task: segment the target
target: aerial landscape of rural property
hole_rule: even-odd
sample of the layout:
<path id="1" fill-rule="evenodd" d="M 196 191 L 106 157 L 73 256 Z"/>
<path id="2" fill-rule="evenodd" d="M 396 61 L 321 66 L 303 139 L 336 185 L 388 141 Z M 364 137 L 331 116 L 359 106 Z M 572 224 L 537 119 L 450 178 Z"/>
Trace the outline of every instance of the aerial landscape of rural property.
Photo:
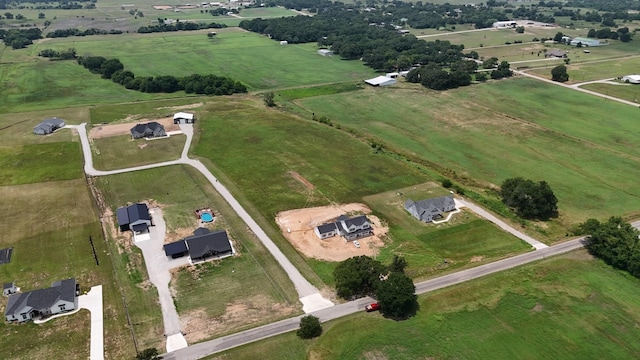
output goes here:
<path id="1" fill-rule="evenodd" d="M 640 120 L 640 0 L 349 0 L 224 0 L 216 2 L 93 0 L 0 0 L 0 263 L 1 300 L 0 347 L 3 359 L 634 359 L 640 352 L 640 152 L 635 148 Z"/>

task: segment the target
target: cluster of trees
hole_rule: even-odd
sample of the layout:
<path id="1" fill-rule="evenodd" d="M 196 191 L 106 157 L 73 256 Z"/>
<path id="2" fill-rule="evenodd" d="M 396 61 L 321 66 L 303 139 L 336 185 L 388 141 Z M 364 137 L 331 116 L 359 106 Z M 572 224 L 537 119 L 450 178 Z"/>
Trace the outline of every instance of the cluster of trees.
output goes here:
<path id="1" fill-rule="evenodd" d="M 118 30 L 106 30 L 91 28 L 85 30 L 81 30 L 76 28 L 72 28 L 68 29 L 62 29 L 49 32 L 44 37 L 51 38 L 60 38 L 74 36 L 90 36 L 95 35 L 118 34 L 122 34 L 122 31 Z"/>
<path id="2" fill-rule="evenodd" d="M 640 10 L 640 3 L 636 0 L 568 0 L 564 5 L 565 7 L 580 8 L 590 8 L 595 9 L 601 11 L 607 11 L 611 12 L 631 10 Z"/>
<path id="3" fill-rule="evenodd" d="M 475 61 L 461 60 L 451 67 L 450 71 L 445 70 L 436 64 L 423 66 L 413 69 L 408 73 L 406 78 L 408 82 L 419 83 L 428 88 L 435 90 L 445 90 L 463 86 L 467 86 L 471 84 L 471 74 L 477 70 L 477 64 Z"/>
<path id="4" fill-rule="evenodd" d="M 14 14 L 10 12 L 6 12 L 3 14 L 5 19 L 12 20 L 10 19 L 23 20 L 27 18 L 20 14 L 16 14 L 14 17 Z M 1 20 L 3 18 L 1 14 L 0 17 Z"/>
<path id="5" fill-rule="evenodd" d="M 513 76 L 513 73 L 510 69 L 510 65 L 507 61 L 503 61 L 498 64 L 498 58 L 494 57 L 489 58 L 483 61 L 482 66 L 485 69 L 495 69 L 490 73 L 491 79 L 500 79 Z M 478 79 L 478 75 L 482 75 L 484 73 L 481 73 L 476 76 L 477 81 Z"/>
<path id="6" fill-rule="evenodd" d="M 389 266 L 384 266 L 378 261 L 367 256 L 352 257 L 340 263 L 333 272 L 338 296 L 347 299 L 352 299 L 364 296 L 372 296 L 377 299 L 380 306 L 380 311 L 386 316 L 397 318 L 403 318 L 414 314 L 418 307 L 417 298 L 415 294 L 415 287 L 412 281 L 404 272 L 407 265 L 405 259 L 396 255 Z"/>
<path id="7" fill-rule="evenodd" d="M 28 7 L 35 9 L 79 9 L 83 7 L 82 3 L 89 3 L 84 6 L 93 5 L 94 8 L 96 0 L 77 0 L 71 1 L 67 0 L 57 1 L 59 2 L 48 0 L 0 0 L 0 9 L 7 9 L 14 8 L 23 9 Z M 35 6 L 32 4 L 36 4 Z"/>
<path id="8" fill-rule="evenodd" d="M 36 28 L 31 28 L 27 29 L 9 29 L 11 30 L 0 29 L 0 38 L 6 46 L 10 46 L 14 49 L 20 49 L 32 44 L 34 39 L 35 40 L 42 38 L 42 33 L 40 29 Z"/>
<path id="9" fill-rule="evenodd" d="M 558 215 L 557 208 L 557 199 L 550 187 L 544 180 L 537 183 L 530 180 L 517 177 L 508 179 L 502 183 L 501 190 L 502 201 L 508 206 L 514 209 L 519 216 L 524 218 L 545 220 Z"/>
<path id="10" fill-rule="evenodd" d="M 640 278 L 640 231 L 618 217 L 612 217 L 607 221 L 602 223 L 595 219 L 589 219 L 578 227 L 581 234 L 588 234 L 586 247 L 591 254 L 601 259 L 606 263 L 618 269 L 624 270 L 636 277 Z"/>
<path id="11" fill-rule="evenodd" d="M 71 60 L 77 58 L 76 48 L 69 48 L 66 50 L 58 51 L 51 49 L 46 49 L 39 52 L 38 56 L 55 59 L 66 60 Z"/>
<path id="12" fill-rule="evenodd" d="M 119 59 L 109 59 L 99 56 L 88 56 L 86 57 L 78 57 L 77 62 L 92 72 L 99 74 L 105 79 L 110 79 L 114 82 L 124 86 L 128 89 L 151 93 L 170 93 L 183 90 L 187 93 L 203 94 L 210 95 L 230 95 L 234 93 L 242 93 L 247 92 L 246 87 L 241 83 L 230 78 L 212 75 L 203 75 L 195 74 L 180 78 L 172 76 L 142 77 L 136 77 L 134 73 L 125 69 Z"/>
<path id="13" fill-rule="evenodd" d="M 569 76 L 567 72 L 567 69 L 565 65 L 559 65 L 555 67 L 554 67 L 551 72 L 553 82 L 554 81 L 561 82 L 565 82 L 569 80 Z"/>
<path id="14" fill-rule="evenodd" d="M 225 24 L 221 24 L 213 22 L 208 24 L 204 23 L 186 22 L 177 22 L 173 24 L 165 24 L 163 19 L 159 18 L 159 25 L 155 25 L 143 26 L 138 28 L 137 32 L 140 33 L 170 32 L 177 31 L 190 31 L 203 29 L 216 28 L 224 28 L 228 26 Z"/>
<path id="15" fill-rule="evenodd" d="M 591 38 L 604 39 L 620 40 L 622 42 L 628 42 L 632 40 L 632 34 L 627 27 L 623 27 L 616 30 L 617 31 L 613 31 L 609 28 L 604 28 L 597 30 L 591 28 L 588 32 L 587 37 Z"/>

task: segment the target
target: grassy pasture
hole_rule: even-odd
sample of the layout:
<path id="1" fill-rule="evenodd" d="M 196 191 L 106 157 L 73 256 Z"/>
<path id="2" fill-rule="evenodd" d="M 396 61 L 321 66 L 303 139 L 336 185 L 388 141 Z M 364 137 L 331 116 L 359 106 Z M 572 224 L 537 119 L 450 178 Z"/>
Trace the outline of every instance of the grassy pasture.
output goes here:
<path id="1" fill-rule="evenodd" d="M 587 84 L 580 87 L 582 88 L 618 98 L 630 101 L 638 102 L 640 105 L 640 87 L 636 85 L 631 84 L 617 85 L 601 83 L 594 83 L 592 84 Z"/>
<path id="2" fill-rule="evenodd" d="M 94 285 L 103 285 L 105 313 L 105 355 L 114 358 L 125 358 L 133 355 L 133 343 L 125 327 L 126 321 L 120 293 L 114 282 L 114 271 L 109 256 L 108 244 L 103 240 L 99 222 L 83 179 L 78 179 L 11 186 L 0 186 L 0 229 L 3 234 L 0 244 L 0 248 L 13 247 L 13 257 L 11 263 L 0 266 L 0 275 L 4 281 L 15 281 L 24 291 L 51 286 L 51 282 L 74 276 L 85 290 Z M 89 338 L 90 324 L 88 312 L 84 310 L 77 314 L 52 321 L 44 325 L 27 324 L 18 326 L 0 323 L 0 346 L 3 350 L 5 359 L 50 358 L 86 359 L 89 354 Z M 90 235 L 93 239 L 100 265 L 96 266 L 91 247 L 88 240 Z M 23 340 L 31 338 L 39 340 L 30 346 L 24 346 Z"/>
<path id="3" fill-rule="evenodd" d="M 569 83 L 576 83 L 611 78 L 637 73 L 640 66 L 640 56 L 635 57 L 630 57 L 613 60 L 605 60 L 582 63 L 583 64 L 572 63 L 566 68 L 569 75 Z M 552 66 L 547 68 L 542 68 L 529 71 L 536 75 L 550 78 Z M 587 56 L 592 54 L 583 54 Z M 592 51 L 597 48 L 592 48 Z"/>
<path id="4" fill-rule="evenodd" d="M 26 145 L 22 147 L 0 147 L 0 168 L 4 169 L 0 175 L 0 185 L 15 185 L 62 180 L 67 180 L 81 178 L 83 174 L 78 165 L 82 163 L 82 155 L 78 143 L 70 142 L 54 142 L 48 143 Z"/>
<path id="5" fill-rule="evenodd" d="M 302 341 L 292 332 L 213 355 L 208 359 L 251 359 L 266 355 L 274 359 L 349 359 L 376 358 L 410 359 L 425 358 L 452 359 L 456 358 L 473 359 L 501 358 L 518 359 L 558 358 L 567 359 L 601 358 L 616 359 L 634 358 L 640 349 L 636 339 L 640 333 L 636 324 L 640 319 L 640 296 L 636 290 L 640 284 L 639 280 L 610 268 L 599 261 L 591 259 L 583 250 L 548 259 L 419 297 L 420 309 L 416 316 L 406 321 L 386 320 L 379 315 L 364 312 L 323 324 L 324 332 L 319 339 Z"/>
<path id="6" fill-rule="evenodd" d="M 172 33 L 138 34 L 127 35 L 127 42 L 121 41 L 122 37 L 106 36 L 95 36 L 83 38 L 55 39 L 33 46 L 33 54 L 42 49 L 51 48 L 58 50 L 75 47 L 80 55 L 89 54 L 119 58 L 127 69 L 131 70 L 138 76 L 174 75 L 183 76 L 195 73 L 225 75 L 241 81 L 253 89 L 262 89 L 359 80 L 373 75 L 373 71 L 365 67 L 360 61 L 342 61 L 337 57 L 323 57 L 316 54 L 316 45 L 312 44 L 282 46 L 277 42 L 260 35 L 237 29 L 224 29 L 219 31 L 215 39 L 210 39 L 206 36 L 207 30 L 203 31 Z M 75 71 L 84 71 L 76 66 Z M 101 81 L 94 75 L 90 75 Z"/>
<path id="7" fill-rule="evenodd" d="M 508 177 L 520 176 L 547 180 L 559 198 L 560 222 L 565 226 L 592 217 L 600 217 L 604 214 L 623 214 L 638 211 L 640 190 L 632 179 L 640 155 L 630 144 L 637 109 L 608 102 L 604 104 L 590 96 L 528 79 L 514 79 L 440 93 L 409 86 L 395 89 L 368 89 L 363 91 L 298 100 L 304 108 L 385 141 L 389 145 L 454 170 L 459 176 L 487 183 L 499 184 Z"/>
<path id="8" fill-rule="evenodd" d="M 206 97 L 187 97 L 183 98 L 170 99 L 159 101 L 144 101 L 120 104 L 96 106 L 89 109 L 89 116 L 91 124 L 116 123 L 129 123 L 133 121 L 147 121 L 150 119 L 155 119 L 172 116 L 176 111 L 193 111 L 200 112 L 202 105 L 202 101 L 210 98 Z"/>
<path id="9" fill-rule="evenodd" d="M 529 27 L 527 26 L 522 34 L 516 32 L 515 29 L 489 29 L 481 31 L 465 32 L 458 33 L 454 32 L 431 37 L 422 38 L 427 41 L 444 40 L 449 41 L 454 44 L 464 44 L 466 49 L 474 49 L 488 46 L 503 45 L 507 42 L 512 42 L 519 40 L 524 43 L 531 42 L 533 38 L 553 38 L 557 32 L 562 31 L 565 35 L 574 36 L 586 36 L 587 30 L 581 31 L 566 29 L 535 27 Z"/>
<path id="10" fill-rule="evenodd" d="M 133 141 L 130 136 L 124 135 L 97 139 L 93 139 L 93 157 L 95 168 L 102 170 L 110 170 L 137 166 L 172 160 L 179 159 L 187 137 L 183 135 L 172 135 L 172 137 L 148 141 L 143 139 Z"/>

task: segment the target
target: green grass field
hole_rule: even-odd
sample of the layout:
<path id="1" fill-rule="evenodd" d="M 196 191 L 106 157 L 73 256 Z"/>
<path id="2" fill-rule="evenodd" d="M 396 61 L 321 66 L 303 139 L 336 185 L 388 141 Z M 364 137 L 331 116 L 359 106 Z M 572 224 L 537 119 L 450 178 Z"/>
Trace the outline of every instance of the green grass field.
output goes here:
<path id="1" fill-rule="evenodd" d="M 168 138 L 158 139 L 149 141 L 142 139 L 133 141 L 130 136 L 124 135 L 97 139 L 93 139 L 93 159 L 95 168 L 102 170 L 110 170 L 137 166 L 172 160 L 179 159 L 187 137 L 183 135 L 174 135 Z"/>
<path id="2" fill-rule="evenodd" d="M 620 359 L 634 358 L 640 349 L 636 339 L 640 334 L 637 324 L 640 319 L 640 294 L 636 291 L 640 281 L 590 258 L 584 250 L 545 260 L 419 297 L 420 309 L 416 316 L 406 321 L 396 321 L 385 319 L 378 314 L 364 312 L 323 324 L 324 334 L 316 340 L 300 340 L 291 332 L 209 357 L 209 359 L 252 359 L 258 357 L 273 359 L 407 359 L 425 358 L 448 359 L 486 359 L 490 358 L 533 359 L 549 358 L 562 359 L 576 359 L 595 358 Z"/>
<path id="3" fill-rule="evenodd" d="M 589 90 L 598 92 L 607 95 L 626 100 L 640 103 L 640 86 L 632 84 L 616 85 L 612 84 L 598 83 L 594 83 L 592 84 L 587 84 L 579 87 Z"/>
<path id="4" fill-rule="evenodd" d="M 20 148 L 14 147 L 9 148 L 5 147 L 0 147 L 0 168 L 4 169 L 0 175 L 0 186 L 5 185 L 16 185 L 43 182 L 75 179 L 80 178 L 84 175 L 78 165 L 82 162 L 82 156 L 79 144 L 74 142 L 53 142 L 49 143 L 26 145 Z"/>
<path id="5" fill-rule="evenodd" d="M 472 48 L 479 52 L 478 48 L 499 45 L 503 45 L 507 42 L 513 42 L 517 40 L 524 42 L 522 43 L 530 42 L 535 38 L 553 38 L 559 30 L 566 35 L 573 36 L 586 36 L 587 30 L 582 31 L 566 29 L 535 27 L 526 27 L 524 33 L 518 33 L 513 29 L 491 29 L 480 31 L 458 33 L 454 32 L 423 38 L 425 41 L 434 41 L 436 40 L 449 41 L 453 44 L 464 44 L 466 49 Z"/>
<path id="6" fill-rule="evenodd" d="M 453 170 L 460 178 L 499 185 L 506 178 L 517 176 L 547 180 L 559 198 L 560 222 L 567 226 L 591 217 L 602 217 L 602 214 L 626 214 L 638 211 L 640 190 L 632 179 L 640 153 L 631 144 L 637 109 L 619 104 L 607 103 L 588 95 L 527 79 L 514 79 L 438 93 L 411 86 L 388 89 L 376 89 L 297 100 L 306 109 L 328 117 L 341 124 L 382 140 L 394 148 Z"/>
<path id="7" fill-rule="evenodd" d="M 567 67 L 567 71 L 569 75 L 569 83 L 575 83 L 619 77 L 626 75 L 637 73 L 640 66 L 640 56 L 635 56 L 613 60 L 605 60 L 576 64 L 570 63 Z M 536 75 L 551 78 L 551 71 L 552 67 L 542 68 L 529 71 Z M 587 56 L 592 54 L 582 54 Z M 592 51 L 597 48 L 592 48 Z"/>
<path id="8" fill-rule="evenodd" d="M 344 61 L 336 57 L 322 57 L 317 54 L 315 44 L 293 45 L 282 46 L 278 42 L 257 34 L 233 28 L 234 29 L 221 29 L 215 39 L 208 39 L 206 31 L 128 35 L 125 43 L 120 36 L 95 36 L 83 38 L 75 38 L 55 39 L 33 46 L 31 50 L 33 54 L 44 48 L 63 49 L 75 47 L 80 55 L 90 54 L 119 58 L 127 69 L 132 71 L 138 76 L 150 76 L 165 75 L 184 76 L 196 73 L 229 76 L 246 84 L 252 89 L 269 89 L 273 88 L 360 80 L 373 75 L 373 71 L 358 61 Z M 76 71 L 87 71 L 76 66 Z M 100 81 L 97 76 L 91 75 Z"/>

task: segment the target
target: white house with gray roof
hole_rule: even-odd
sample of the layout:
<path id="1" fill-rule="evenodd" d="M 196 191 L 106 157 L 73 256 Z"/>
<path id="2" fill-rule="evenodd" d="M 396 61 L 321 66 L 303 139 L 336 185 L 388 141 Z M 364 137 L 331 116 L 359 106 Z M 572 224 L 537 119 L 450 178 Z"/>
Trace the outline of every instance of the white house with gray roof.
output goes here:
<path id="1" fill-rule="evenodd" d="M 46 317 L 60 313 L 72 311 L 78 307 L 77 296 L 77 286 L 76 279 L 73 278 L 54 282 L 50 288 L 34 290 L 29 292 L 12 294 L 9 297 L 5 313 L 6 321 L 12 322 L 14 321 L 23 322 L 39 318 Z"/>
<path id="2" fill-rule="evenodd" d="M 338 235 L 343 236 L 346 241 L 353 241 L 364 237 L 373 236 L 373 230 L 371 224 L 366 216 L 362 215 L 350 218 L 345 215 L 341 215 L 332 223 L 328 223 L 315 227 L 314 232 L 322 240 Z"/>
<path id="3" fill-rule="evenodd" d="M 417 219 L 426 223 L 431 222 L 436 219 L 444 217 L 444 213 L 452 211 L 456 209 L 455 201 L 452 196 L 445 196 L 441 197 L 422 200 L 417 202 L 410 199 L 405 202 L 404 207 L 411 215 Z"/>

